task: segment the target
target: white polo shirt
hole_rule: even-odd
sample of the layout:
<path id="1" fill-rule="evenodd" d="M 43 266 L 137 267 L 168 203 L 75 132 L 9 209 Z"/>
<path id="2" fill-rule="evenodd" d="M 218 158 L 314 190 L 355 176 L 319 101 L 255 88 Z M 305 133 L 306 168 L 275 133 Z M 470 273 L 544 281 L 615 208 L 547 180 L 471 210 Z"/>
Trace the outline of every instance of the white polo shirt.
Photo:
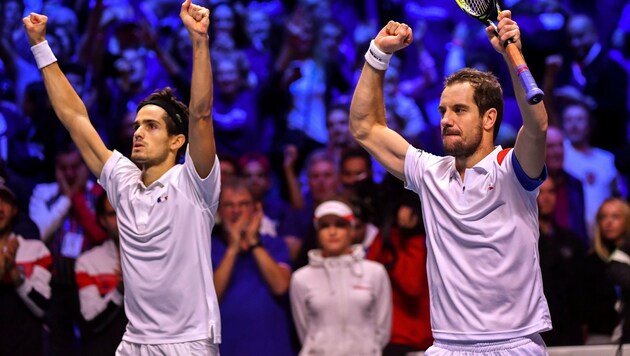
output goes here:
<path id="1" fill-rule="evenodd" d="M 427 234 L 427 268 L 429 280 L 432 331 L 435 339 L 461 341 L 488 341 L 503 340 L 530 335 L 551 329 L 551 320 L 543 290 L 538 254 L 538 240 L 539 234 L 536 197 L 541 180 L 532 180 L 527 177 L 513 155 L 513 150 L 502 150 L 500 146 L 472 168 L 466 170 L 463 183 L 455 166 L 455 158 L 436 156 L 410 146 L 407 152 L 404 167 L 406 186 L 420 195 Z"/>
<path id="2" fill-rule="evenodd" d="M 116 211 L 120 236 L 121 258 L 125 289 L 125 308 L 129 321 L 123 340 L 134 343 L 148 344 L 178 343 L 210 338 L 215 344 L 220 342 L 220 320 L 218 304 L 213 282 L 213 271 L 211 261 L 211 232 L 214 224 L 220 189 L 220 171 L 217 157 L 210 174 L 205 179 L 199 178 L 187 149 L 185 164 L 174 166 L 159 179 L 146 188 L 141 180 L 141 171 L 128 159 L 116 151 L 104 165 L 99 182 L 107 192 L 109 200 Z"/>

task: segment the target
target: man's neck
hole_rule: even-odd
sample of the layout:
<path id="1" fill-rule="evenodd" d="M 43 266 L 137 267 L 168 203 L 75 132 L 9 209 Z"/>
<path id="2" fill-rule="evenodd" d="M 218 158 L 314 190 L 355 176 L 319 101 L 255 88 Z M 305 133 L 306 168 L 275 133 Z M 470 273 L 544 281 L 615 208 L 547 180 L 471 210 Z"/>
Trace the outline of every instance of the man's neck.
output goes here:
<path id="1" fill-rule="evenodd" d="M 150 166 L 144 165 L 141 178 L 144 185 L 147 187 L 159 179 L 175 165 L 164 160 L 164 162 L 158 165 L 154 165 Z"/>
<path id="2" fill-rule="evenodd" d="M 459 173 L 462 180 L 464 179 L 464 174 L 466 170 L 473 167 L 481 161 L 486 157 L 496 148 L 492 145 L 488 145 L 486 146 L 480 146 L 471 156 L 463 157 L 455 157 L 456 161 L 456 168 Z"/>

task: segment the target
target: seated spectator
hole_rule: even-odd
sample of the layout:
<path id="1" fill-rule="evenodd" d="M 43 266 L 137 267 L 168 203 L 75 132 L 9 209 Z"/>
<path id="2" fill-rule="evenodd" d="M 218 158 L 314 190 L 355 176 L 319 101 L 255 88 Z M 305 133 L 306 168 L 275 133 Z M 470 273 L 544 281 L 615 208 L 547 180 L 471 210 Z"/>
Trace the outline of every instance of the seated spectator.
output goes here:
<path id="1" fill-rule="evenodd" d="M 611 256 L 618 247 L 623 245 L 628 235 L 630 223 L 630 206 L 624 200 L 617 198 L 610 198 L 605 200 L 599 209 L 597 214 L 594 243 L 594 247 L 587 257 L 585 268 L 585 293 L 587 333 L 586 344 L 608 344 L 613 342 L 612 336 L 614 328 L 620 323 L 615 306 L 617 302 L 618 297 L 614 283 L 606 274 L 606 266 Z"/>
<path id="2" fill-rule="evenodd" d="M 621 305 L 619 310 L 622 321 L 621 340 L 618 342 L 625 344 L 630 342 L 630 310 L 630 224 L 627 223 L 630 219 L 626 219 L 626 222 L 624 234 L 625 236 L 623 244 L 612 253 L 607 268 L 607 275 L 611 281 L 621 288 Z M 627 204 L 624 208 L 626 217 L 630 217 L 630 208 Z"/>
<path id="3" fill-rule="evenodd" d="M 590 145 L 591 128 L 594 120 L 591 115 L 590 110 L 583 102 L 574 102 L 564 107 L 561 113 L 561 123 L 566 138 L 564 142 L 564 170 L 581 181 L 584 192 L 586 227 L 591 243 L 597 210 L 604 200 L 612 196 L 620 196 L 622 191 L 622 179 L 615 166 L 613 154 L 600 148 L 594 147 Z"/>
<path id="4" fill-rule="evenodd" d="M 547 178 L 540 186 L 537 201 L 539 217 L 540 236 L 538 244 L 541 273 L 543 279 L 544 293 L 547 300 L 553 324 L 553 330 L 541 334 L 547 346 L 581 345 L 585 342 L 583 333 L 585 308 L 583 298 L 584 294 L 583 271 L 585 260 L 585 250 L 581 240 L 575 233 L 556 224 L 554 220 L 554 212 L 557 199 L 556 195 L 555 184 L 552 178 Z"/>
<path id="5" fill-rule="evenodd" d="M 254 196 L 255 201 L 262 203 L 263 210 L 265 213 L 265 217 L 269 218 L 275 231 L 285 219 L 290 207 L 288 203 L 273 194 L 272 187 L 273 183 L 268 158 L 261 153 L 245 153 L 239 160 L 240 171 L 246 183 Z"/>
<path id="6" fill-rule="evenodd" d="M 425 351 L 433 342 L 430 322 L 429 305 L 429 290 L 426 269 L 426 246 L 424 226 L 418 201 L 417 195 L 399 185 L 399 191 L 391 205 L 394 210 L 389 212 L 390 218 L 386 220 L 385 225 L 370 247 L 366 258 L 382 263 L 386 267 L 392 286 L 393 307 L 392 332 L 391 339 L 383 352 L 383 356 L 402 356 L 412 352 Z"/>
<path id="7" fill-rule="evenodd" d="M 545 163 L 548 170 L 548 175 L 555 181 L 556 201 L 556 206 L 554 210 L 554 219 L 558 226 L 568 229 L 579 235 L 586 249 L 591 245 L 586 231 L 584 194 L 582 183 L 564 169 L 564 136 L 562 132 L 558 127 L 550 126 L 548 129 L 546 141 L 546 156 Z"/>
<path id="8" fill-rule="evenodd" d="M 0 355 L 43 355 L 43 319 L 51 294 L 50 282 L 51 278 L 50 268 L 51 262 L 51 256 L 45 245 L 40 240 L 27 240 L 12 231 L 13 223 L 18 211 L 17 199 L 14 193 L 3 184 L 0 184 L 0 321 Z"/>
<path id="9" fill-rule="evenodd" d="M 100 226 L 107 232 L 107 238 L 102 244 L 91 249 L 80 255 L 76 262 L 75 269 L 77 283 L 79 290 L 79 298 L 81 314 L 86 323 L 82 333 L 81 346 L 83 355 L 103 356 L 114 355 L 125 331 L 128 321 L 123 306 L 124 290 L 120 257 L 119 234 L 115 211 L 108 200 L 107 195 L 103 192 L 96 201 L 96 216 Z"/>
<path id="10" fill-rule="evenodd" d="M 262 227 L 263 211 L 261 203 L 256 201 L 252 193 L 244 182 L 237 180 L 222 186 L 219 202 L 218 213 L 221 219 L 221 225 L 216 227 L 212 237 L 212 260 L 214 272 L 214 281 L 221 313 L 223 338 L 220 347 L 221 353 L 227 355 L 295 355 L 291 342 L 291 323 L 288 301 L 285 297 L 288 289 L 291 271 L 288 248 L 283 239 L 271 235 Z"/>

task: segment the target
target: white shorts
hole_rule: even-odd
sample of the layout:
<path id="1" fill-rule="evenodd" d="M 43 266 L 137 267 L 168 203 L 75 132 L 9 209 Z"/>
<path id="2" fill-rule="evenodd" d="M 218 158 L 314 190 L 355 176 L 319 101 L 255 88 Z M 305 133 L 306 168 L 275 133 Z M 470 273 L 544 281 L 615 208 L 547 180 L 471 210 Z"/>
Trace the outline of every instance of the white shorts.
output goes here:
<path id="1" fill-rule="evenodd" d="M 548 354 L 545 343 L 539 333 L 531 336 L 495 342 L 468 343 L 454 342 L 448 342 L 435 340 L 434 344 L 423 354 L 426 356 L 523 356 L 547 356 Z"/>
<path id="2" fill-rule="evenodd" d="M 154 344 L 138 344 L 125 341 L 121 341 L 116 351 L 116 356 L 180 356 L 219 356 L 219 345 L 211 342 L 209 339 L 180 343 Z"/>

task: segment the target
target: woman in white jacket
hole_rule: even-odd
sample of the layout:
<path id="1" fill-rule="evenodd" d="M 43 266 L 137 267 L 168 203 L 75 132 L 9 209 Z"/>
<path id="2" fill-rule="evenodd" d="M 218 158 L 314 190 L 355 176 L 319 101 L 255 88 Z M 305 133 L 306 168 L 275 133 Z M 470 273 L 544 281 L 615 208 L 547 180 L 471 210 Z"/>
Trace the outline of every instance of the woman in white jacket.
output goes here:
<path id="1" fill-rule="evenodd" d="M 315 226 L 317 230 L 320 249 L 309 251 L 309 264 L 294 273 L 291 281 L 290 294 L 293 316 L 302 345 L 300 355 L 380 355 L 382 350 L 389 340 L 391 331 L 391 286 L 385 269 L 381 264 L 364 259 L 364 249 L 359 245 L 352 245 L 352 230 L 355 222 L 352 211 L 347 204 L 333 199 L 322 203 L 315 209 Z"/>

